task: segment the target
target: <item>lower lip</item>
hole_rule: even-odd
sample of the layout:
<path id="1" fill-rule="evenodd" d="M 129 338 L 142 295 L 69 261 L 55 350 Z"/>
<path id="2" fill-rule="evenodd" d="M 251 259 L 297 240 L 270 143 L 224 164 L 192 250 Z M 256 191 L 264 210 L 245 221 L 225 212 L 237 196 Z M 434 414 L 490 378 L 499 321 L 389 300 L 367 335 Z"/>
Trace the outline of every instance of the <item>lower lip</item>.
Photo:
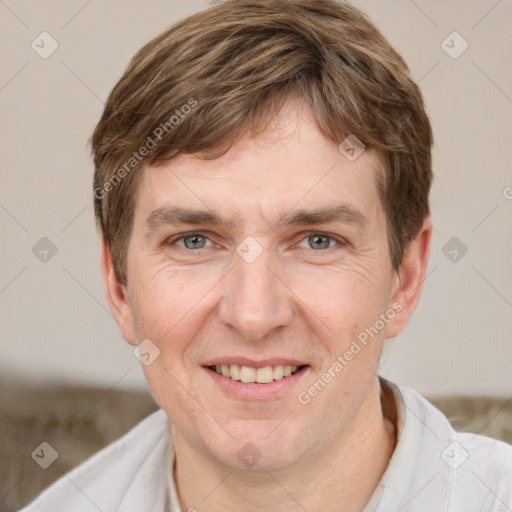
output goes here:
<path id="1" fill-rule="evenodd" d="M 283 377 L 282 379 L 263 384 L 257 383 L 244 383 L 237 381 L 204 367 L 203 368 L 212 379 L 228 397 L 244 400 L 261 401 L 278 399 L 289 393 L 292 388 L 301 380 L 304 374 L 308 371 L 309 367 L 305 366 L 293 374 L 288 377 Z"/>

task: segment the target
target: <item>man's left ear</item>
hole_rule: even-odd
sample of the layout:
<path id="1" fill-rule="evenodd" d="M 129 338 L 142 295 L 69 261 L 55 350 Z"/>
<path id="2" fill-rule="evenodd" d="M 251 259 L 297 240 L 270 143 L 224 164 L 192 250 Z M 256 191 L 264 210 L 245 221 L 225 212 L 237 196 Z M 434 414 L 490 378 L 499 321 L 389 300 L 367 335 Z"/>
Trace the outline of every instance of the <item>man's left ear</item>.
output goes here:
<path id="1" fill-rule="evenodd" d="M 402 332 L 406 326 L 410 317 L 414 311 L 419 300 L 426 274 L 431 245 L 432 225 L 430 218 L 424 220 L 420 230 L 409 246 L 405 253 L 400 267 L 393 277 L 392 292 L 390 303 L 394 310 L 400 312 L 386 325 L 386 338 L 391 338 L 396 336 Z"/>

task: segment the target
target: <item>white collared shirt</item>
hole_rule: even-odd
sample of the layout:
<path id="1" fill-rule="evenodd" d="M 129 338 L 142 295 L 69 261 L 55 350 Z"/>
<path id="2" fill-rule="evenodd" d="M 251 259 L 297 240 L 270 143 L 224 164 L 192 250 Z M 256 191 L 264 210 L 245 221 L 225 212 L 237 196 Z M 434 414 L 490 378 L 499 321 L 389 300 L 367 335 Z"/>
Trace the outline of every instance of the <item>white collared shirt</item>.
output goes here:
<path id="1" fill-rule="evenodd" d="M 416 392 L 406 387 L 399 387 L 388 382 L 393 391 L 397 408 L 397 444 L 384 474 L 372 497 L 362 512 L 512 512 L 512 446 L 481 435 L 455 432 L 444 415 Z M 88 512 L 92 511 L 113 512 L 182 512 L 178 501 L 172 472 L 174 452 L 167 417 L 160 409 L 148 417 L 117 441 L 111 444 L 61 478 L 21 512 Z"/>

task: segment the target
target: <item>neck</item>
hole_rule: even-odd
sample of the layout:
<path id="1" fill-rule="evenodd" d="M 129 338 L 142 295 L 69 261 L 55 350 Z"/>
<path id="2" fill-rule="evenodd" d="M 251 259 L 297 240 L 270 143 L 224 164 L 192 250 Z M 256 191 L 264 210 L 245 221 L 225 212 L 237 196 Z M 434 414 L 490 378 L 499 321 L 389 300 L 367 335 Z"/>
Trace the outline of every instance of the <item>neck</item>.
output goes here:
<path id="1" fill-rule="evenodd" d="M 293 468 L 276 471 L 237 472 L 220 467 L 200 456 L 174 428 L 172 432 L 176 451 L 175 478 L 180 505 L 183 511 L 199 509 L 203 512 L 244 510 L 249 512 L 269 509 L 277 512 L 284 511 L 290 512 L 312 510 L 356 512 L 362 510 L 371 497 L 386 468 L 395 446 L 395 430 L 392 420 L 394 414 L 387 415 L 390 389 L 386 393 L 386 399 L 381 395 L 378 380 L 349 427 L 339 435 L 326 451 L 305 462 L 297 461 Z"/>

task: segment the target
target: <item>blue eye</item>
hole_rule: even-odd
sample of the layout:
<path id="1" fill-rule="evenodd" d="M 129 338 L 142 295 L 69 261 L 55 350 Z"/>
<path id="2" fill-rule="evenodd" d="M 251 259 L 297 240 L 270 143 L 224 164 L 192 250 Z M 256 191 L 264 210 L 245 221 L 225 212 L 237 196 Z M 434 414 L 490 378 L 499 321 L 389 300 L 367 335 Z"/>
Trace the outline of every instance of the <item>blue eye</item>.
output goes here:
<path id="1" fill-rule="evenodd" d="M 308 237 L 308 241 L 309 245 L 311 248 L 320 249 L 325 249 L 329 248 L 331 240 L 332 240 L 331 237 L 323 235 L 313 235 Z"/>
<path id="2" fill-rule="evenodd" d="M 193 233 L 191 234 L 185 235 L 175 240 L 174 243 L 183 241 L 184 248 L 192 250 L 204 248 L 208 238 L 203 235 L 199 233 Z"/>
<path id="3" fill-rule="evenodd" d="M 308 242 L 308 247 L 301 246 L 304 248 L 307 248 L 319 250 L 323 250 L 328 249 L 332 247 L 331 242 L 337 243 L 339 245 L 344 245 L 332 236 L 320 233 L 311 233 L 304 238 L 301 243 Z"/>
<path id="4" fill-rule="evenodd" d="M 298 246 L 304 249 L 312 249 L 317 252 L 332 248 L 334 245 L 342 246 L 346 244 L 344 240 L 334 236 L 316 232 L 305 233 Z M 213 244 L 207 235 L 199 232 L 194 233 L 189 233 L 183 234 L 173 240 L 169 241 L 170 245 L 176 244 L 183 249 L 191 251 L 207 248 Z M 302 245 L 306 242 L 307 246 Z"/>

